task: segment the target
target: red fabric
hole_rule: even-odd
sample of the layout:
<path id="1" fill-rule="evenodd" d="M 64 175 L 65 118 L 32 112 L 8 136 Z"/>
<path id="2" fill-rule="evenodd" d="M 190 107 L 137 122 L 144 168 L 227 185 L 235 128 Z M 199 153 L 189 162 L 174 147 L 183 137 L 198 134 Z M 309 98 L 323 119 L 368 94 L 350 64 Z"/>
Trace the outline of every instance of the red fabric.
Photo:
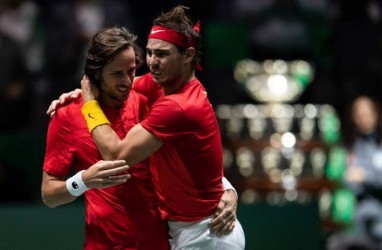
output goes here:
<path id="1" fill-rule="evenodd" d="M 146 250 L 159 249 L 168 250 L 167 225 L 160 217 L 157 207 L 157 203 L 148 166 L 146 161 L 131 169 L 132 178 L 122 185 L 101 189 L 91 189 L 85 193 L 86 216 L 85 231 L 85 249 L 127 249 Z M 47 137 L 46 153 L 43 167 L 44 171 L 62 178 L 67 178 L 72 166 L 76 172 L 87 168 L 101 159 L 80 111 L 83 101 L 79 99 L 65 107 L 59 108 L 50 122 Z M 103 107 L 105 113 L 118 135 L 123 138 L 129 129 L 141 120 L 146 109 L 146 103 L 145 98 L 132 91 L 126 103 L 125 108 L 121 111 Z"/>
<path id="2" fill-rule="evenodd" d="M 150 38 L 162 40 L 173 44 L 185 49 L 192 47 L 196 48 L 196 41 L 190 35 L 186 35 L 178 32 L 170 28 L 159 25 L 154 25 L 151 30 L 148 37 L 150 40 Z M 200 21 L 198 21 L 192 29 L 198 33 L 200 32 Z M 198 62 L 195 67 L 197 70 L 202 71 L 202 67 Z"/>
<path id="3" fill-rule="evenodd" d="M 163 89 L 161 85 L 157 83 L 154 83 L 152 79 L 151 73 L 148 73 L 144 75 L 136 78 L 133 84 L 133 89 L 137 92 L 147 97 L 149 107 L 151 107 L 154 102 L 162 96 L 163 96 Z"/>
<path id="4" fill-rule="evenodd" d="M 174 30 L 170 28 L 158 25 L 154 25 L 156 26 L 153 26 L 149 34 L 148 38 L 158 39 L 171 43 L 180 47 L 186 49 L 190 47 L 195 47 L 196 43 L 196 42 L 191 36 L 187 36 Z"/>
<path id="5" fill-rule="evenodd" d="M 221 180 L 223 175 L 222 162 L 222 149 L 219 129 L 213 109 L 207 97 L 207 93 L 199 81 L 196 79 L 184 85 L 179 93 L 160 97 L 153 105 L 151 110 L 147 117 L 141 124 L 144 128 L 153 133 L 165 143 L 150 159 L 150 166 L 160 203 L 160 208 L 163 218 L 184 221 L 195 221 L 210 215 L 214 212 L 220 200 L 222 193 L 222 184 Z M 148 85 L 149 75 L 143 78 Z M 151 79 L 151 85 L 155 84 Z"/>

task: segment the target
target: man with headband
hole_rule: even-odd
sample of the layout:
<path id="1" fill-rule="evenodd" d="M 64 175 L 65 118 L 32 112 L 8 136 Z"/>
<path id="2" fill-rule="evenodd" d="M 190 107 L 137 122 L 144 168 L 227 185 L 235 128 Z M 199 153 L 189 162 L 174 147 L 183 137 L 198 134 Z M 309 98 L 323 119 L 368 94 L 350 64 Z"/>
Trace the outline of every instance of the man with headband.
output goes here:
<path id="1" fill-rule="evenodd" d="M 198 26 L 193 27 L 192 23 L 185 14 L 185 7 L 179 6 L 157 18 L 150 32 L 146 50 L 146 59 L 150 72 L 134 81 L 134 89 L 150 98 L 152 106 L 150 112 L 142 122 L 132 128 L 122 141 L 114 131 L 95 98 L 100 90 L 86 78 L 81 81 L 84 106 L 81 110 L 103 159 L 124 159 L 130 167 L 150 156 L 150 166 L 154 184 L 159 200 L 159 207 L 162 217 L 168 220 L 171 249 L 214 249 L 225 250 L 244 249 L 245 242 L 243 230 L 239 222 L 235 220 L 235 226 L 232 232 L 223 236 L 211 234 L 208 225 L 218 205 L 223 193 L 222 179 L 223 175 L 222 160 L 222 147 L 219 129 L 213 109 L 207 97 L 207 93 L 195 75 L 195 68 L 200 70 L 200 38 Z"/>

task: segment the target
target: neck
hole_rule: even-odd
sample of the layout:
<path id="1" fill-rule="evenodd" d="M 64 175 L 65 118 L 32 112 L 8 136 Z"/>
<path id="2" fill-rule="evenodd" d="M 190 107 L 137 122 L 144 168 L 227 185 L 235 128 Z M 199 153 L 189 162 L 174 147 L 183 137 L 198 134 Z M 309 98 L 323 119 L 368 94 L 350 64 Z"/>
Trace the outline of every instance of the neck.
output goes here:
<path id="1" fill-rule="evenodd" d="M 184 74 L 180 77 L 177 80 L 177 81 L 172 84 L 168 84 L 164 85 L 163 86 L 164 95 L 168 95 L 176 93 L 180 91 L 184 85 L 191 81 L 195 79 L 195 73 L 196 72 L 192 71 L 188 74 Z"/>
<path id="2" fill-rule="evenodd" d="M 98 99 L 99 103 L 104 106 L 114 109 L 121 109 L 123 106 L 124 102 L 117 101 L 110 98 L 103 96 L 105 95 L 100 94 L 100 95 Z"/>

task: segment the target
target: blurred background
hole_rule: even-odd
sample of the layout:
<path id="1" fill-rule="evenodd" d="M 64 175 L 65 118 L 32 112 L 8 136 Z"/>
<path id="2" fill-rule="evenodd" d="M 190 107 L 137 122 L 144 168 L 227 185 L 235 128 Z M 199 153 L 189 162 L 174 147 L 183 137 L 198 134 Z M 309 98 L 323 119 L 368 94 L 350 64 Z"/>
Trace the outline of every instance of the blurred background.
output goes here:
<path id="1" fill-rule="evenodd" d="M 349 186 L 346 180 L 350 147 L 345 142 L 347 128 L 353 123 L 348 113 L 355 97 L 365 95 L 380 102 L 382 97 L 382 11 L 381 0 L 206 0 L 202 1 L 116 0 L 0 0 L 0 249 L 82 249 L 84 214 L 82 200 L 51 210 L 42 204 L 40 196 L 41 173 L 45 147 L 45 137 L 49 120 L 46 111 L 51 101 L 63 93 L 79 87 L 83 72 L 83 63 L 89 40 L 99 28 L 119 25 L 125 26 L 138 35 L 139 43 L 144 49 L 152 22 L 160 13 L 178 4 L 189 6 L 191 19 L 200 20 L 203 40 L 203 72 L 196 72 L 209 94 L 210 100 L 216 111 L 223 139 L 225 175 L 237 189 L 239 196 L 238 216 L 246 233 L 247 249 L 290 249 L 297 250 L 340 249 L 337 242 L 361 242 L 365 241 L 364 247 L 368 246 L 370 240 L 379 243 L 380 238 L 369 235 L 375 221 L 368 220 L 367 233 L 359 234 L 355 222 L 359 197 Z M 382 157 L 375 157 L 374 168 L 382 170 Z M 375 187 L 376 196 L 379 201 L 382 193 Z M 147 72 L 144 65 L 137 74 Z M 382 177 L 382 173 L 376 172 L 373 177 Z"/>

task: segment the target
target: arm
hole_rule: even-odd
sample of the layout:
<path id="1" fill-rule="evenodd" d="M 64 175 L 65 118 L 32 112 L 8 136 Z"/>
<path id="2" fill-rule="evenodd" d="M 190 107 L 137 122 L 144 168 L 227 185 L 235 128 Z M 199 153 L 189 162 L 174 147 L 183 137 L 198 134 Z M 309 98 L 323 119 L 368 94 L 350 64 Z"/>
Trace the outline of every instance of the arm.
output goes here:
<path id="1" fill-rule="evenodd" d="M 77 173 L 72 177 L 65 180 L 49 173 L 43 171 L 41 191 L 42 199 L 47 206 L 52 208 L 61 205 L 72 202 L 84 192 L 91 188 L 104 188 L 125 183 L 130 178 L 130 174 L 122 173 L 130 168 L 123 161 L 99 161 L 88 169 Z M 73 182 L 75 182 L 78 188 L 73 188 Z"/>
<path id="2" fill-rule="evenodd" d="M 147 158 L 161 147 L 163 143 L 154 135 L 145 129 L 139 124 L 137 124 L 129 131 L 124 140 L 120 140 L 120 139 L 114 131 L 109 125 L 104 125 L 98 126 L 92 131 L 92 135 L 95 142 L 102 156 L 106 160 L 117 159 L 121 159 L 126 160 L 127 164 L 131 166 Z"/>
<path id="3" fill-rule="evenodd" d="M 43 202 L 49 207 L 51 208 L 74 201 L 77 197 L 76 196 L 72 196 L 67 190 L 66 186 L 66 182 L 58 177 L 50 174 L 44 171 L 43 174 L 42 179 L 41 194 Z"/>
<path id="4" fill-rule="evenodd" d="M 82 109 L 82 113 L 87 123 L 90 132 L 104 160 L 109 160 L 118 159 L 125 160 L 127 164 L 131 166 L 147 158 L 161 147 L 163 143 L 153 134 L 146 130 L 139 124 L 135 125 L 127 134 L 125 138 L 122 141 L 110 126 L 110 124 L 99 105 L 95 97 L 99 95 L 99 89 L 85 77 L 81 81 L 83 100 L 84 104 Z"/>

